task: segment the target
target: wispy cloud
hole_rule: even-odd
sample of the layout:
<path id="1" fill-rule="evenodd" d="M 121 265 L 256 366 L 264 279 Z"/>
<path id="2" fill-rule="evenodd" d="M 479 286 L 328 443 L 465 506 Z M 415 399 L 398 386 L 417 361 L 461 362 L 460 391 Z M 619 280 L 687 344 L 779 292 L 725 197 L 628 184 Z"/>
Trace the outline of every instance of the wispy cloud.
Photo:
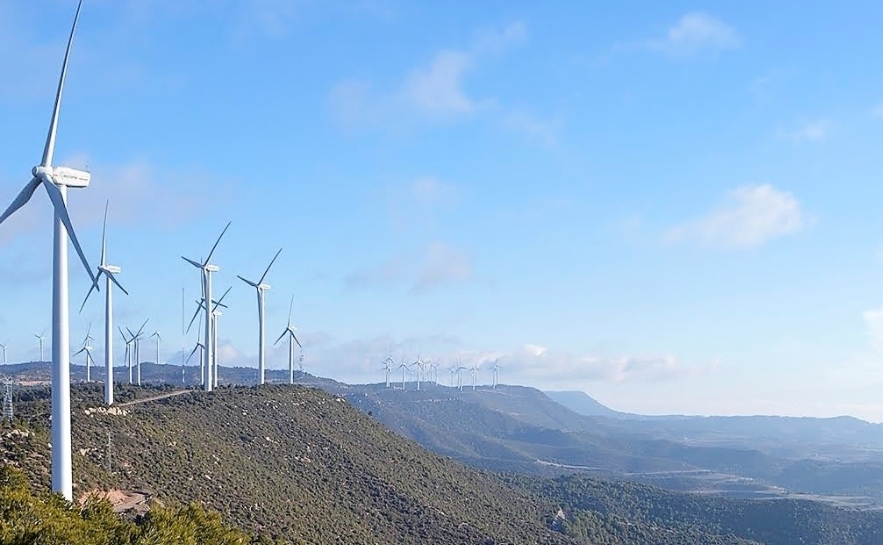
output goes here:
<path id="1" fill-rule="evenodd" d="M 729 193 L 724 204 L 699 219 L 687 222 L 668 231 L 665 236 L 665 240 L 670 243 L 686 240 L 697 240 L 703 243 L 716 246 L 743 248 L 755 247 L 769 240 L 798 232 L 812 222 L 802 208 L 799 201 L 790 193 L 779 190 L 768 184 L 758 185 L 742 186 Z"/>
<path id="2" fill-rule="evenodd" d="M 832 127 L 831 122 L 825 119 L 819 119 L 815 120 L 801 120 L 793 127 L 786 129 L 780 129 L 777 134 L 782 138 L 795 143 L 818 142 L 825 140 L 830 135 Z"/>
<path id="3" fill-rule="evenodd" d="M 531 139 L 535 140 L 548 147 L 553 147 L 559 142 L 559 134 L 563 124 L 560 119 L 546 119 L 540 118 L 523 111 L 511 111 L 503 116 L 503 125 L 508 128 L 514 131 L 522 134 Z"/>
<path id="4" fill-rule="evenodd" d="M 685 57 L 692 56 L 704 51 L 739 49 L 742 45 L 742 40 L 735 28 L 710 15 L 699 12 L 691 12 L 686 14 L 674 25 L 670 27 L 663 38 L 650 40 L 644 43 L 648 48 L 661 51 L 674 57 Z"/>
<path id="5" fill-rule="evenodd" d="M 467 251 L 442 242 L 437 242 L 432 244 L 427 248 L 424 259 L 415 282 L 409 291 L 415 294 L 423 293 L 437 287 L 447 284 L 455 284 L 467 282 L 473 278 L 473 266 L 471 254 Z"/>
<path id="6" fill-rule="evenodd" d="M 474 276 L 473 258 L 470 252 L 447 243 L 438 241 L 430 244 L 418 252 L 408 254 L 398 253 L 378 264 L 360 268 L 348 274 L 344 279 L 346 287 L 353 289 L 363 289 L 375 287 L 406 287 L 410 295 L 421 295 L 445 285 L 468 283 Z"/>
<path id="7" fill-rule="evenodd" d="M 501 28 L 480 31 L 469 48 L 461 49 L 444 49 L 434 54 L 426 64 L 413 68 L 390 91 L 376 91 L 372 82 L 360 79 L 350 79 L 339 82 L 330 91 L 328 100 L 333 116 L 343 124 L 351 126 L 391 123 L 405 125 L 422 120 L 446 120 L 459 118 L 473 113 L 486 104 L 493 103 L 493 99 L 479 99 L 472 96 L 466 91 L 464 82 L 466 75 L 477 67 L 480 62 L 493 54 L 498 54 L 524 39 L 526 35 L 526 27 L 523 22 L 515 22 Z"/>

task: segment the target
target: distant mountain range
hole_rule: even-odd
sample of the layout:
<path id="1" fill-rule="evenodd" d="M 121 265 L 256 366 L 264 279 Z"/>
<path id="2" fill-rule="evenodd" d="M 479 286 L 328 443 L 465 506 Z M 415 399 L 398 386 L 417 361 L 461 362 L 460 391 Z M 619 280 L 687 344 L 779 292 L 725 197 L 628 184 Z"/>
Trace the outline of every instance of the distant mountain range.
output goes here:
<path id="1" fill-rule="evenodd" d="M 643 416 L 614 411 L 581 392 L 542 392 L 530 387 L 508 386 L 457 389 L 425 382 L 418 392 L 414 383 L 387 389 L 383 384 L 349 385 L 297 371 L 296 383 L 320 388 L 340 396 L 394 430 L 436 452 L 485 469 L 512 471 L 533 475 L 586 474 L 649 483 L 674 490 L 713 493 L 736 498 L 805 497 L 853 507 L 883 506 L 883 426 L 848 417 L 827 419 L 762 416 L 738 417 Z M 182 366 L 141 364 L 144 384 L 181 384 Z M 0 367 L 0 373 L 31 381 L 48 380 L 49 364 L 32 363 Z M 258 376 L 253 368 L 220 368 L 222 384 L 253 384 Z M 184 383 L 198 384 L 198 366 L 184 367 Z M 274 370 L 267 373 L 270 381 L 287 382 L 287 371 Z M 82 366 L 72 366 L 73 381 L 85 378 Z M 117 367 L 115 374 L 118 382 L 126 382 L 129 371 Z"/>

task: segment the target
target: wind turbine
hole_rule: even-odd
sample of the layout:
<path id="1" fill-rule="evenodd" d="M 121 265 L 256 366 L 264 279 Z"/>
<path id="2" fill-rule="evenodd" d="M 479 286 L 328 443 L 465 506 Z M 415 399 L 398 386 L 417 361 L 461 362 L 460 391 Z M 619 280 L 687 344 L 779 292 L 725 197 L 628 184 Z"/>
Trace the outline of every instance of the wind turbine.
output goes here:
<path id="1" fill-rule="evenodd" d="M 416 388 L 419 392 L 420 388 L 421 372 L 422 374 L 424 364 L 420 358 L 420 353 L 418 352 L 417 358 L 411 365 L 416 366 Z"/>
<path id="2" fill-rule="evenodd" d="M 159 331 L 155 331 L 154 333 L 150 335 L 150 338 L 156 338 L 156 349 L 155 364 L 159 366 L 160 360 L 160 354 L 161 336 Z"/>
<path id="3" fill-rule="evenodd" d="M 109 204 L 108 199 L 105 209 L 102 234 L 101 256 L 96 279 L 105 276 L 105 367 L 106 374 L 105 385 L 105 405 L 112 405 L 114 400 L 113 385 L 113 312 L 112 285 L 115 284 L 125 295 L 129 294 L 116 279 L 114 274 L 119 274 L 122 269 L 118 266 L 107 264 L 106 259 L 106 229 Z M 92 291 L 97 288 L 97 284 L 92 284 L 80 308 L 81 313 Z"/>
<path id="4" fill-rule="evenodd" d="M 457 373 L 458 388 L 461 392 L 462 390 L 462 371 L 467 369 L 466 367 L 462 366 L 462 364 L 459 358 L 458 359 L 458 366 L 456 371 Z"/>
<path id="5" fill-rule="evenodd" d="M 128 333 L 130 334 L 133 345 L 133 353 L 135 360 L 135 365 L 137 369 L 137 385 L 141 387 L 141 368 L 140 345 L 143 335 L 143 330 L 149 320 L 146 320 L 135 334 L 127 328 Z"/>
<path id="6" fill-rule="evenodd" d="M 404 359 L 405 357 L 403 353 L 402 358 L 400 365 L 396 368 L 402 370 L 402 390 L 405 390 L 406 378 L 405 373 L 406 375 L 406 370 L 408 369 L 408 365 L 404 363 Z"/>
<path id="7" fill-rule="evenodd" d="M 212 302 L 212 273 L 218 271 L 219 267 L 210 263 L 212 256 L 225 232 L 232 222 L 228 222 L 213 246 L 204 262 L 198 262 L 182 256 L 183 259 L 201 271 L 201 276 L 204 296 L 204 300 L 208 302 Z M 205 321 L 204 325 L 205 335 L 205 349 L 203 354 L 204 364 L 204 389 L 211 392 L 213 388 L 211 372 L 212 352 L 213 347 L 212 338 L 212 312 L 208 311 L 205 314 Z M 210 305 L 206 303 L 206 308 Z"/>
<path id="8" fill-rule="evenodd" d="M 253 282 L 237 275 L 239 279 L 256 289 L 257 294 L 258 310 L 259 330 L 258 341 L 259 345 L 258 350 L 258 365 L 259 375 L 258 384 L 265 384 L 265 307 L 264 302 L 265 296 L 265 292 L 271 288 L 270 284 L 263 283 L 270 269 L 283 248 L 280 248 L 265 270 L 263 274 L 257 282 Z"/>
<path id="9" fill-rule="evenodd" d="M 132 355 L 131 344 L 133 341 L 133 339 L 128 338 L 122 328 L 118 328 L 121 335 L 125 344 L 125 351 L 124 356 L 128 369 L 128 376 L 129 374 L 128 383 L 130 386 L 133 382 L 133 372 Z"/>
<path id="10" fill-rule="evenodd" d="M 395 362 L 391 359 L 391 352 L 384 361 L 383 360 L 381 369 L 385 370 L 386 386 L 388 389 L 390 386 L 390 380 L 391 364 Z"/>
<path id="11" fill-rule="evenodd" d="M 92 347 L 90 342 L 94 339 L 90 336 L 91 327 L 90 323 L 82 348 L 71 356 L 72 358 L 84 352 L 86 353 L 86 382 L 91 382 L 91 365 L 93 361 L 91 354 Z"/>
<path id="12" fill-rule="evenodd" d="M 44 361 L 44 349 L 45 330 L 39 335 L 34 334 L 36 335 L 35 336 L 38 340 L 39 344 L 40 356 L 40 362 Z"/>
<path id="13" fill-rule="evenodd" d="M 499 382 L 499 371 L 501 367 L 498 363 L 498 359 L 494 359 L 494 365 L 492 366 L 493 376 L 492 388 L 495 389 Z"/>
<path id="14" fill-rule="evenodd" d="M 3 364 L 7 366 L 7 345 L 5 344 L 0 344 L 0 350 L 2 350 L 3 356 Z"/>
<path id="15" fill-rule="evenodd" d="M 471 375 L 472 381 L 472 390 L 474 391 L 476 388 L 476 381 L 478 373 L 479 370 L 477 366 L 473 364 L 473 365 L 469 370 Z"/>
<path id="16" fill-rule="evenodd" d="M 450 387 L 454 387 L 454 377 L 457 372 L 457 367 L 453 365 L 452 365 L 447 368 L 450 373 Z"/>
<path id="17" fill-rule="evenodd" d="M 55 213 L 53 247 L 52 374 L 51 389 L 52 393 L 51 448 L 52 463 L 51 476 L 53 492 L 59 492 L 68 501 L 72 500 L 72 475 L 70 409 L 69 299 L 68 284 L 68 236 L 94 285 L 97 281 L 77 239 L 66 205 L 67 188 L 87 188 L 91 177 L 90 173 L 71 168 L 52 165 L 63 88 L 73 39 L 82 4 L 81 0 L 77 8 L 66 48 L 56 93 L 52 115 L 40 164 L 31 169 L 32 178 L 0 217 L 0 224 L 29 201 L 39 186 L 43 186 L 52 202 Z"/>
<path id="18" fill-rule="evenodd" d="M 296 327 L 293 327 L 291 323 L 291 315 L 292 313 L 294 296 L 292 296 L 290 306 L 288 323 L 286 328 L 279 337 L 274 344 L 275 346 L 287 333 L 289 336 L 289 384 L 294 384 L 294 342 L 302 349 L 302 346 L 295 334 Z"/>

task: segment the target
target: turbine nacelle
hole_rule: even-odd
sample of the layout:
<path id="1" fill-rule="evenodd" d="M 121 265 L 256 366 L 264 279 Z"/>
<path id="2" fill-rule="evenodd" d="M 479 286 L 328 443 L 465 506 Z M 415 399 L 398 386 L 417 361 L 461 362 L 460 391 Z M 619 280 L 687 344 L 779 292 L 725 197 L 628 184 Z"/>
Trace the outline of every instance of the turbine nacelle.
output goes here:
<path id="1" fill-rule="evenodd" d="M 117 274 L 121 273 L 121 267 L 112 265 L 102 265 L 98 267 L 99 272 L 100 271 L 107 274 Z"/>
<path id="2" fill-rule="evenodd" d="M 84 188 L 89 186 L 91 178 L 91 173 L 69 167 L 61 167 L 63 166 L 52 167 L 39 165 L 32 168 L 32 172 L 33 176 L 38 179 L 49 178 L 57 185 L 61 185 L 74 188 Z"/>

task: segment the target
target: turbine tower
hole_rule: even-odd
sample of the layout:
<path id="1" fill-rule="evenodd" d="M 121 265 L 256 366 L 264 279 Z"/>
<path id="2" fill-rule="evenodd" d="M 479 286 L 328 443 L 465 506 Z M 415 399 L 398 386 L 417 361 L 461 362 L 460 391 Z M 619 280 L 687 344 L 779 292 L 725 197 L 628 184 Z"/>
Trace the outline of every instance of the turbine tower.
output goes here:
<path id="1" fill-rule="evenodd" d="M 101 257 L 96 278 L 105 277 L 105 371 L 106 375 L 105 384 L 105 404 L 109 406 L 113 404 L 114 399 L 113 360 L 113 310 L 112 285 L 115 284 L 125 295 L 129 294 L 116 279 L 115 275 L 121 273 L 121 267 L 106 263 L 106 229 L 109 204 L 108 200 L 105 208 L 102 235 Z M 91 286 L 80 308 L 81 313 L 85 305 L 96 284 Z"/>
<path id="2" fill-rule="evenodd" d="M 81 349 L 72 355 L 72 358 L 84 352 L 86 353 L 86 382 L 91 382 L 91 366 L 93 362 L 91 354 L 92 347 L 91 343 L 93 339 L 90 334 L 91 328 L 91 324 L 90 324 Z"/>
<path id="3" fill-rule="evenodd" d="M 416 359 L 412 364 L 416 369 L 416 388 L 419 392 L 420 388 L 421 374 L 424 368 L 423 362 L 420 358 L 420 354 L 418 351 L 418 355 Z"/>
<path id="4" fill-rule="evenodd" d="M 274 347 L 287 333 L 289 336 L 289 384 L 294 384 L 294 342 L 302 349 L 302 346 L 295 334 L 296 327 L 292 326 L 291 318 L 294 296 L 292 296 L 290 306 L 288 323 L 286 328 L 279 337 L 274 344 Z"/>
<path id="5" fill-rule="evenodd" d="M 271 288 L 270 284 L 263 283 L 270 269 L 282 250 L 282 248 L 280 248 L 265 270 L 263 274 L 257 282 L 253 282 L 237 275 L 239 279 L 256 289 L 258 306 L 259 335 L 258 336 L 258 375 L 259 373 L 258 384 L 265 384 L 265 306 L 264 302 L 265 298 L 265 292 Z"/>
<path id="6" fill-rule="evenodd" d="M 205 376 L 203 368 L 204 362 L 203 358 L 203 354 L 205 347 L 201 340 L 201 332 L 200 330 L 197 342 L 193 349 L 187 358 L 185 364 L 189 362 L 192 357 L 197 350 L 200 350 L 200 381 L 202 382 Z"/>
<path id="7" fill-rule="evenodd" d="M 39 345 L 40 357 L 39 361 L 41 362 L 44 361 L 44 347 L 45 331 L 39 335 L 34 334 L 36 335 L 34 336 L 38 339 Z"/>
<path id="8" fill-rule="evenodd" d="M 212 301 L 212 273 L 218 271 L 219 267 L 210 263 L 212 257 L 221 239 L 232 222 L 228 222 L 213 246 L 204 262 L 198 262 L 182 256 L 183 259 L 201 271 L 201 276 L 204 298 L 208 302 Z M 203 354 L 204 364 L 204 387 L 205 391 L 212 391 L 213 387 L 211 372 L 211 364 L 213 360 L 212 353 L 213 346 L 212 337 L 212 312 L 208 310 L 205 314 L 204 328 L 205 334 L 205 349 Z M 206 303 L 206 307 L 210 306 Z"/>
<path id="9" fill-rule="evenodd" d="M 476 365 L 473 365 L 469 370 L 471 375 L 472 383 L 472 390 L 474 391 L 476 388 L 476 381 L 479 369 Z"/>
<path id="10" fill-rule="evenodd" d="M 32 169 L 32 178 L 0 217 L 0 224 L 28 202 L 41 184 L 46 191 L 54 207 L 53 252 L 52 365 L 51 438 L 51 471 L 52 491 L 60 493 L 68 502 L 72 500 L 72 475 L 70 409 L 69 298 L 68 283 L 68 236 L 94 285 L 97 281 L 77 239 L 66 205 L 67 188 L 87 188 L 91 177 L 88 172 L 52 165 L 63 88 L 73 39 L 83 0 L 78 5 L 67 44 L 56 93 L 52 115 L 40 164 Z"/>
<path id="11" fill-rule="evenodd" d="M 7 345 L 5 344 L 0 344 L 0 350 L 2 350 L 3 356 L 3 364 L 7 366 Z"/>
<path id="12" fill-rule="evenodd" d="M 492 388 L 495 389 L 499 382 L 499 371 L 501 367 L 498 363 L 498 359 L 494 359 L 494 365 L 492 366 L 493 376 Z"/>

